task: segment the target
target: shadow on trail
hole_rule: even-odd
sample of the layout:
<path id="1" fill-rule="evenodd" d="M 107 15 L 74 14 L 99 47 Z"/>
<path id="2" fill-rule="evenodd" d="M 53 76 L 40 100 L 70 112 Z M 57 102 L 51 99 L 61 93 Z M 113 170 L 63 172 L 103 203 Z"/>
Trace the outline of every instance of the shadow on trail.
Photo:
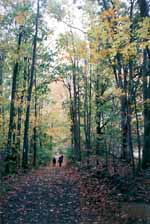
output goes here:
<path id="1" fill-rule="evenodd" d="M 60 168 L 44 167 L 26 177 L 26 179 L 16 189 L 17 192 L 12 192 L 12 194 L 5 205 L 3 209 L 3 215 L 2 222 L 5 224 L 60 224 L 80 224 L 80 191 L 77 179 L 74 178 L 68 169 L 64 167 Z"/>

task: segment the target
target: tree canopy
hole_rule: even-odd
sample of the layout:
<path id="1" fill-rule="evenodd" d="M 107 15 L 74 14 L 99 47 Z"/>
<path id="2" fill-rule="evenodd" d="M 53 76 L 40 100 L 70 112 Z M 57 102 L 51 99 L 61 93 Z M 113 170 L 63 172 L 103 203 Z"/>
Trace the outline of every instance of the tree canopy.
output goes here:
<path id="1" fill-rule="evenodd" d="M 5 173 L 15 172 L 22 167 L 26 168 L 48 162 L 55 151 L 64 150 L 76 161 L 82 161 L 94 155 L 97 157 L 101 156 L 107 159 L 109 155 L 125 161 L 132 166 L 134 172 L 138 169 L 150 167 L 150 37 L 150 13 L 148 0 L 130 1 L 115 0 L 111 1 L 100 0 L 96 1 L 85 0 L 81 1 L 61 0 L 10 0 L 0 2 L 0 22 L 1 26 L 0 49 L 0 149 L 5 155 Z"/>

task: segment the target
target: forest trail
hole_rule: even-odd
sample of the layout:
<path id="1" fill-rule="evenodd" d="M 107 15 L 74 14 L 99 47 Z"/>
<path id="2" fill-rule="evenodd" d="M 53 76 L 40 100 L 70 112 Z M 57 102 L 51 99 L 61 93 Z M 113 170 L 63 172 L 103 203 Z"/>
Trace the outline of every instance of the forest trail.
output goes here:
<path id="1" fill-rule="evenodd" d="M 16 185 L 14 191 L 10 192 L 9 198 L 3 208 L 2 224 L 64 224 L 79 224 L 81 219 L 80 208 L 80 191 L 78 183 L 79 177 L 71 168 L 66 167 L 58 168 L 60 167 L 53 168 L 48 166 L 32 172 L 20 181 L 20 183 Z"/>
<path id="2" fill-rule="evenodd" d="M 149 174 L 146 181 L 145 177 L 144 180 L 147 183 L 145 187 L 140 183 L 143 183 L 143 176 L 139 177 L 135 185 L 140 189 L 137 193 L 136 198 L 139 199 L 145 199 L 146 201 L 141 203 L 131 202 L 133 201 L 123 202 L 123 200 L 119 200 L 121 194 L 116 188 L 114 184 L 111 184 L 110 180 L 106 178 L 102 178 L 98 179 L 93 177 L 93 170 L 92 173 L 74 168 L 64 162 L 64 167 L 59 167 L 45 166 L 22 175 L 14 177 L 8 177 L 4 185 L 7 195 L 3 201 L 2 211 L 0 213 L 0 224 L 105 224 L 119 224 L 123 223 L 128 224 L 150 224 L 150 207 L 146 200 L 149 200 Z M 113 188 L 115 192 L 111 192 Z"/>

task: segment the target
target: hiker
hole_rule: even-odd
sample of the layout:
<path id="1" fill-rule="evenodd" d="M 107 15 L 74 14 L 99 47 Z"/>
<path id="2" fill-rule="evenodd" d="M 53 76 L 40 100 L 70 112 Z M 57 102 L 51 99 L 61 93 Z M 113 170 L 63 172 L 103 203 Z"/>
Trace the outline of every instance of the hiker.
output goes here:
<path id="1" fill-rule="evenodd" d="M 61 155 L 58 159 L 59 167 L 61 167 L 63 162 L 63 155 Z"/>
<path id="2" fill-rule="evenodd" d="M 54 157 L 52 161 L 54 167 L 55 165 L 56 167 L 56 158 Z"/>

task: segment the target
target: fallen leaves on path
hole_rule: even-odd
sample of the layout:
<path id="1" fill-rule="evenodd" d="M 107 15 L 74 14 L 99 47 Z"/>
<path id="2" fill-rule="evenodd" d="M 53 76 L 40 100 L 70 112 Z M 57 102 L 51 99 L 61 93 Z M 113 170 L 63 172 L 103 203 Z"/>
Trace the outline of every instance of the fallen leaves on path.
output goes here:
<path id="1" fill-rule="evenodd" d="M 46 224 L 51 223 L 58 224 L 65 223 L 75 224 L 80 222 L 80 191 L 77 182 L 78 177 L 73 176 L 72 173 L 74 171 L 65 168 L 59 169 L 60 168 L 52 169 L 50 166 L 39 169 L 38 171 L 32 172 L 27 176 L 23 178 L 17 186 L 16 191 L 9 191 L 3 210 L 3 222 L 6 224 L 26 224 L 35 223 Z"/>
<path id="2" fill-rule="evenodd" d="M 3 198 L 3 208 L 1 212 L 1 223 L 6 224 L 111 224 L 115 224 L 144 223 L 142 222 L 134 222 L 134 219 L 130 219 L 127 209 L 124 209 L 124 212 L 120 209 L 124 202 L 125 193 L 130 191 L 130 185 L 133 186 L 132 181 L 113 176 L 107 176 L 105 171 L 102 166 L 97 169 L 88 169 L 88 167 L 78 169 L 70 166 L 53 168 L 51 166 L 47 166 L 18 177 L 8 178 L 5 182 L 8 189 L 7 197 Z M 142 197 L 147 195 L 147 201 L 149 197 L 147 189 L 149 186 L 148 178 L 143 184 L 137 183 L 136 188 L 137 190 L 135 196 L 129 194 L 128 201 L 133 201 L 142 195 Z M 142 180 L 143 176 L 142 177 L 138 177 L 136 181 L 140 178 Z"/>

